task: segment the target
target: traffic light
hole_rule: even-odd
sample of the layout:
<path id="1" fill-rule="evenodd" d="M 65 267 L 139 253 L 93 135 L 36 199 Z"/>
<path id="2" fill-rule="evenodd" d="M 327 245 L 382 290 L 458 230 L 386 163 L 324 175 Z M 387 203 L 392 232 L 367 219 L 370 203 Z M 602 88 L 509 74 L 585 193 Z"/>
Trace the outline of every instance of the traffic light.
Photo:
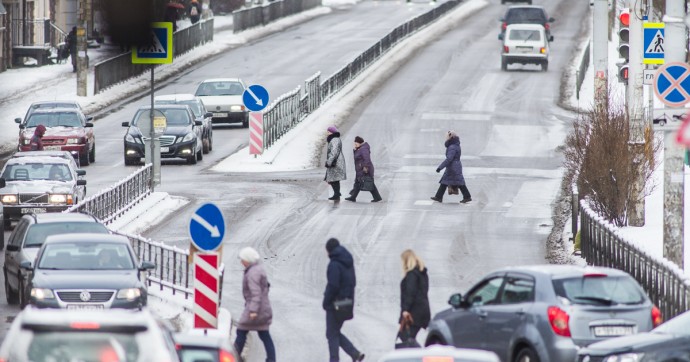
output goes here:
<path id="1" fill-rule="evenodd" d="M 618 62 L 618 74 L 619 82 L 627 83 L 628 78 L 629 46 L 629 11 L 625 9 L 619 14 L 619 29 L 618 33 L 619 37 L 619 44 L 618 49 L 619 57 L 623 60 Z"/>

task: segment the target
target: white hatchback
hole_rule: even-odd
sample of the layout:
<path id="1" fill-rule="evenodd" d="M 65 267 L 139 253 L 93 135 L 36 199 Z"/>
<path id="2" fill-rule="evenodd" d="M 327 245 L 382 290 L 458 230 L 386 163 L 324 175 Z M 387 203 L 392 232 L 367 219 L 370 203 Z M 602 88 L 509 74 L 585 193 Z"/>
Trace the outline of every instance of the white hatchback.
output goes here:
<path id="1" fill-rule="evenodd" d="M 510 64 L 533 64 L 540 65 L 543 71 L 547 71 L 548 67 L 549 46 L 549 42 L 553 40 L 552 35 L 547 39 L 544 26 L 536 24 L 512 24 L 507 26 L 505 34 L 500 34 L 498 39 L 503 40 L 503 44 L 501 58 L 501 69 L 505 71 Z"/>

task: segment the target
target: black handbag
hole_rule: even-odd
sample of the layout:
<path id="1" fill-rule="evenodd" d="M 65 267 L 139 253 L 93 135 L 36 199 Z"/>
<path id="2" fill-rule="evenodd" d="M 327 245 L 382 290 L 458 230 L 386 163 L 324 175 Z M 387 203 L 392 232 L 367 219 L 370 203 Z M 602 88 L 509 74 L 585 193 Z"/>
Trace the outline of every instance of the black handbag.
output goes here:
<path id="1" fill-rule="evenodd" d="M 416 339 L 411 336 L 410 333 L 409 326 L 405 327 L 397 334 L 396 341 L 400 339 L 401 342 L 396 342 L 395 347 L 395 349 L 418 348 L 421 348 L 420 344 L 418 343 Z"/>
<path id="2" fill-rule="evenodd" d="M 359 182 L 360 182 L 360 190 L 363 191 L 373 191 L 375 188 L 374 179 L 372 176 L 368 175 L 363 175 L 365 176 L 362 176 Z"/>
<path id="3" fill-rule="evenodd" d="M 343 299 L 337 300 L 333 302 L 333 307 L 334 305 L 336 319 L 340 321 L 344 321 L 348 320 L 353 319 L 353 299 L 349 298 L 345 298 Z"/>

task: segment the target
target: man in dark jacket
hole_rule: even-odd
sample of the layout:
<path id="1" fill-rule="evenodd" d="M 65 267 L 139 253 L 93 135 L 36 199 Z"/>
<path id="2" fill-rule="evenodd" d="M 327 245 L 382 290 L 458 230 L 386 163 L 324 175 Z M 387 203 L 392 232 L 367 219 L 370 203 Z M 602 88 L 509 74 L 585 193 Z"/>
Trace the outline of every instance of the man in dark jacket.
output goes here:
<path id="1" fill-rule="evenodd" d="M 38 125 L 35 130 L 34 134 L 31 138 L 30 143 L 30 150 L 33 151 L 39 151 L 43 150 L 42 138 L 45 134 L 46 128 L 44 125 Z"/>
<path id="2" fill-rule="evenodd" d="M 66 44 L 69 50 L 71 60 L 73 68 L 73 72 L 77 72 L 77 36 L 76 31 L 77 29 L 75 25 L 68 34 L 66 38 Z"/>
<path id="3" fill-rule="evenodd" d="M 335 362 L 339 361 L 339 348 L 342 347 L 345 352 L 352 357 L 353 361 L 363 361 L 364 355 L 350 342 L 348 338 L 341 333 L 341 329 L 345 321 L 337 318 L 333 302 L 348 298 L 354 300 L 354 293 L 356 282 L 354 264 L 352 256 L 335 238 L 331 238 L 326 242 L 326 247 L 330 260 L 327 269 L 327 285 L 324 293 L 323 308 L 326 312 L 326 335 L 329 346 L 330 362 Z"/>

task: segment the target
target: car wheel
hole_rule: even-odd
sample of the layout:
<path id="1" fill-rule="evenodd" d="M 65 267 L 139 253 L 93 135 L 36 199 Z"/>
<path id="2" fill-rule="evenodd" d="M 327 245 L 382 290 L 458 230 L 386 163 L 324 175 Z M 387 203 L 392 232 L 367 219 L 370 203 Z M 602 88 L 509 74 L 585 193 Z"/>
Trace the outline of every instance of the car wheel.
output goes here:
<path id="1" fill-rule="evenodd" d="M 209 132 L 208 143 L 209 141 L 209 151 L 212 151 L 213 149 L 213 136 L 212 132 Z"/>
<path id="2" fill-rule="evenodd" d="M 3 225 L 5 230 L 9 230 L 11 227 L 11 219 L 10 219 L 6 217 L 3 220 Z"/>
<path id="3" fill-rule="evenodd" d="M 0 231 L 0 250 L 3 250 L 5 245 L 5 240 L 4 229 L 5 231 L 4 222 L 4 218 L 2 219 L 0 219 L 0 221 L 2 221 L 3 228 Z"/>
<path id="4" fill-rule="evenodd" d="M 502 59 L 501 64 L 501 70 L 503 71 L 507 71 L 507 68 L 508 64 L 506 60 L 504 59 Z"/>
<path id="5" fill-rule="evenodd" d="M 426 347 L 434 345 L 447 345 L 447 343 L 440 338 L 438 337 L 430 337 L 432 338 L 428 338 L 425 344 Z"/>
<path id="6" fill-rule="evenodd" d="M 199 161 L 203 160 L 203 153 L 201 148 L 197 153 L 196 156 L 197 161 Z"/>
<path id="7" fill-rule="evenodd" d="M 95 143 L 94 145 L 90 152 L 89 153 L 89 162 L 92 163 L 96 162 L 96 148 Z"/>
<path id="8" fill-rule="evenodd" d="M 19 305 L 21 309 L 24 309 L 27 305 L 28 304 L 26 300 L 26 291 L 25 291 L 23 278 L 20 273 L 19 277 L 18 290 L 18 295 Z"/>
<path id="9" fill-rule="evenodd" d="M 7 303 L 11 305 L 16 305 L 18 302 L 18 293 L 13 291 L 12 290 L 9 284 L 8 280 L 7 271 L 3 269 L 4 275 L 5 291 L 6 295 Z"/>
<path id="10" fill-rule="evenodd" d="M 87 166 L 90 164 L 89 160 L 89 156 L 88 152 L 82 155 L 81 153 L 79 156 L 80 162 L 80 166 Z"/>
<path id="11" fill-rule="evenodd" d="M 247 114 L 244 119 L 243 122 L 243 128 L 248 128 L 249 126 L 249 115 Z"/>
<path id="12" fill-rule="evenodd" d="M 664 126 L 666 123 L 666 121 L 664 120 L 662 120 L 657 123 L 661 126 Z"/>
<path id="13" fill-rule="evenodd" d="M 539 359 L 535 352 L 530 348 L 528 347 L 523 347 L 517 354 L 514 360 L 514 362 L 539 362 Z"/>
<path id="14" fill-rule="evenodd" d="M 546 72 L 548 69 L 548 61 L 546 61 L 541 64 L 542 71 Z"/>
<path id="15" fill-rule="evenodd" d="M 197 164 L 197 156 L 196 154 L 187 158 L 187 163 L 191 165 L 193 165 Z"/>
<path id="16" fill-rule="evenodd" d="M 208 154 L 210 150 L 209 147 L 210 147 L 209 144 L 210 142 L 208 137 L 202 139 L 202 151 L 204 154 Z"/>

